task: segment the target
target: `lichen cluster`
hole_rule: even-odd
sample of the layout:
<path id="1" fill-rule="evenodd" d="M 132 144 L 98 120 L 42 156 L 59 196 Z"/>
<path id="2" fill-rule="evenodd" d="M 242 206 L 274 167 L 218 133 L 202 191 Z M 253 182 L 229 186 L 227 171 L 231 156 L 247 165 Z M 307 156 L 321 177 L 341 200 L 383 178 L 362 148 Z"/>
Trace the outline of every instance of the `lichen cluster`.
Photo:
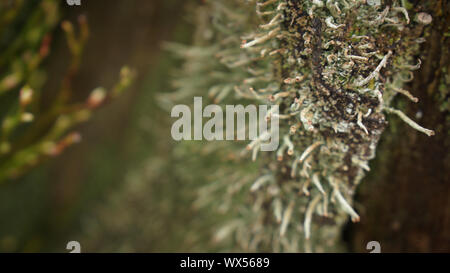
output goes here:
<path id="1" fill-rule="evenodd" d="M 369 160 L 374 158 L 377 144 L 387 123 L 385 113 L 396 114 L 415 129 L 429 135 L 435 133 L 418 125 L 400 111 L 391 107 L 391 102 L 398 93 L 415 102 L 419 100 L 404 89 L 404 83 L 412 80 L 412 71 L 420 68 L 421 61 L 415 58 L 422 39 L 423 28 L 433 19 L 427 13 L 415 13 L 408 1 L 322 0 L 301 1 L 285 0 L 247 1 L 225 0 L 208 2 L 197 10 L 196 19 L 197 32 L 193 46 L 167 45 L 186 60 L 175 81 L 178 91 L 169 95 L 170 101 L 179 101 L 197 95 L 208 95 L 214 103 L 232 104 L 245 103 L 279 105 L 280 133 L 281 142 L 278 151 L 271 153 L 258 153 L 259 145 L 246 146 L 261 166 L 256 179 L 248 180 L 256 173 L 236 165 L 227 167 L 232 176 L 225 176 L 224 165 L 218 179 L 200 191 L 199 203 L 205 206 L 217 206 L 235 217 L 218 231 L 217 239 L 231 234 L 242 250 L 305 251 L 335 251 L 341 228 L 348 216 L 355 222 L 361 218 L 351 202 L 357 186 L 369 168 Z M 225 149 L 234 150 L 238 147 L 242 150 L 242 143 L 228 143 Z M 242 153 L 237 152 L 233 158 L 239 158 Z M 269 112 L 267 119 L 273 118 Z"/>

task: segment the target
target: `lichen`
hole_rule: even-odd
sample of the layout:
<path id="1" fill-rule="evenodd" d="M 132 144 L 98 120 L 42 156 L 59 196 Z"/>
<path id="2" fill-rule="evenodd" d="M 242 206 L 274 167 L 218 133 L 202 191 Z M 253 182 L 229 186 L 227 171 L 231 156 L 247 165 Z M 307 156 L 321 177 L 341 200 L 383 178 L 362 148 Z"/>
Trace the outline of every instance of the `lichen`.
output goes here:
<path id="1" fill-rule="evenodd" d="M 193 46 L 168 44 L 169 48 L 184 57 L 186 61 L 175 82 L 176 92 L 166 97 L 165 104 L 205 93 L 216 103 L 235 103 L 244 101 L 259 104 L 278 105 L 280 110 L 280 148 L 274 153 L 259 153 L 260 173 L 252 182 L 236 176 L 247 171 L 236 165 L 233 177 L 221 175 L 214 184 L 214 191 L 209 184 L 199 197 L 203 206 L 222 207 L 220 196 L 232 205 L 225 209 L 235 217 L 219 231 L 220 239 L 232 234 L 242 250 L 305 251 L 336 251 L 341 227 L 349 216 L 354 223 L 361 219 L 352 204 L 353 196 L 365 173 L 370 170 L 369 161 L 375 157 L 377 144 L 387 124 L 385 113 L 395 113 L 415 129 L 431 136 L 433 131 L 422 127 L 398 110 L 391 107 L 392 100 L 400 93 L 414 102 L 419 101 L 404 88 L 404 83 L 413 79 L 412 71 L 420 68 L 421 61 L 414 58 L 423 40 L 422 32 L 429 19 L 424 12 L 415 16 L 404 1 L 317 0 L 309 1 L 280 0 L 250 1 L 227 0 L 223 1 L 209 1 L 196 11 L 197 36 Z M 239 147 L 239 143 L 230 143 L 228 149 Z M 222 188 L 234 194 L 223 194 Z"/>

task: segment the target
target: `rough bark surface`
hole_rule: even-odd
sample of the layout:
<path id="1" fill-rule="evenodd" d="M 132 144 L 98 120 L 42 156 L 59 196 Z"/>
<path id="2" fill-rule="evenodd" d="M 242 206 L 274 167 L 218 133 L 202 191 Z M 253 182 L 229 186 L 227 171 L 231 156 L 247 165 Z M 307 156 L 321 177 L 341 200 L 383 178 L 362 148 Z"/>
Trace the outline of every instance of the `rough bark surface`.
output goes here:
<path id="1" fill-rule="evenodd" d="M 412 130 L 391 116 L 389 130 L 385 132 L 375 164 L 375 168 L 364 184 L 356 200 L 365 207 L 361 224 L 352 226 L 346 231 L 350 234 L 352 250 L 363 252 L 367 251 L 361 242 L 379 241 L 383 252 L 450 252 L 450 193 L 449 174 L 450 164 L 449 149 L 450 141 L 448 135 L 450 128 L 448 105 L 449 55 L 449 35 L 450 19 L 449 15 L 450 5 L 448 1 L 428 1 L 430 13 L 433 17 L 433 24 L 426 35 L 427 42 L 422 45 L 420 57 L 423 61 L 422 68 L 414 74 L 414 79 L 409 85 L 412 94 L 420 98 L 420 102 L 416 105 L 408 104 L 405 112 L 410 116 L 422 116 L 420 121 L 425 127 L 436 129 L 436 135 L 430 138 Z"/>

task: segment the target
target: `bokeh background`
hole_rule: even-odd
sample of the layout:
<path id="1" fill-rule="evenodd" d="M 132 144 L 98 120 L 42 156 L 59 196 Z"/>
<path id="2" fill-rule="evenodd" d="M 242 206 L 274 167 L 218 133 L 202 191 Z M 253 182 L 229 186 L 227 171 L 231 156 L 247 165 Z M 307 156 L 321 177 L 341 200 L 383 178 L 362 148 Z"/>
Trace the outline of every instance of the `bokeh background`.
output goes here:
<path id="1" fill-rule="evenodd" d="M 162 49 L 162 42 L 167 41 L 189 42 L 193 31 L 186 9 L 189 1 L 163 0 L 83 1 L 81 6 L 68 6 L 61 0 L 60 14 L 63 19 L 73 22 L 82 14 L 87 17 L 91 33 L 83 54 L 79 71 L 73 80 L 74 100 L 86 98 L 93 89 L 99 86 L 110 87 L 116 82 L 118 73 L 124 64 L 137 71 L 137 76 L 132 86 L 118 99 L 97 111 L 90 121 L 75 128 L 82 134 L 83 142 L 69 148 L 55 160 L 48 161 L 24 176 L 0 185 L 0 251 L 11 252 L 35 252 L 39 251 L 64 252 L 68 241 L 77 240 L 82 244 L 82 251 L 198 251 L 206 248 L 199 241 L 201 236 L 208 237 L 207 231 L 193 236 L 185 236 L 196 225 L 208 225 L 199 215 L 193 216 L 189 205 L 193 196 L 180 194 L 187 185 L 176 179 L 170 165 L 170 133 L 169 114 L 157 106 L 155 95 L 170 90 L 169 78 L 171 71 L 181 62 Z M 49 95 L 58 89 L 69 62 L 70 55 L 64 34 L 59 24 L 52 33 L 51 53 L 43 65 L 49 76 L 44 88 Z"/>

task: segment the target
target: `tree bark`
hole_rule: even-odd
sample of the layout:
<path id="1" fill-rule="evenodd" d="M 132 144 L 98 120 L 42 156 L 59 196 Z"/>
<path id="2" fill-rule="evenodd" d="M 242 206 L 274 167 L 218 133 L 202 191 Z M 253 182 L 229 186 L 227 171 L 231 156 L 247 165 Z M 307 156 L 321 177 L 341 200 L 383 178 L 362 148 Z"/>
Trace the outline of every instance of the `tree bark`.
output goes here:
<path id="1" fill-rule="evenodd" d="M 449 173 L 450 167 L 449 144 L 450 119 L 448 102 L 449 74 L 450 20 L 449 1 L 440 1 L 429 1 L 421 4 L 433 17 L 433 24 L 425 29 L 427 42 L 423 44 L 419 58 L 423 61 L 422 68 L 414 73 L 414 80 L 406 87 L 421 100 L 415 106 L 409 103 L 404 108 L 408 116 L 415 117 L 424 127 L 436 129 L 436 136 L 428 137 L 410 128 L 394 117 L 389 117 L 391 125 L 382 138 L 376 159 L 372 162 L 375 167 L 365 180 L 356 199 L 364 208 L 361 224 L 349 225 L 346 231 L 349 235 L 351 250 L 361 252 L 368 252 L 365 248 L 367 242 L 375 240 L 381 243 L 381 252 L 450 252 L 450 192 Z"/>

